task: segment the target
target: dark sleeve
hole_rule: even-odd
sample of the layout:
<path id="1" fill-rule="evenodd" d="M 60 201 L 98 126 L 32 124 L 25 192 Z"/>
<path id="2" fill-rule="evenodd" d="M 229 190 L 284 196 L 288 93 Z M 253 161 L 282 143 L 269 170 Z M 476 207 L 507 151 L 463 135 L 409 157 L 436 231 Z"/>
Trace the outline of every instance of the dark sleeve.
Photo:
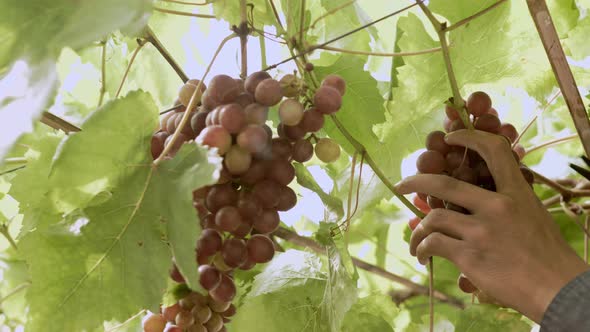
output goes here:
<path id="1" fill-rule="evenodd" d="M 590 331 L 590 270 L 577 277 L 562 288 L 551 302 L 544 315 L 541 324 L 541 332 L 558 332 L 565 331 L 571 332 L 586 331 Z"/>

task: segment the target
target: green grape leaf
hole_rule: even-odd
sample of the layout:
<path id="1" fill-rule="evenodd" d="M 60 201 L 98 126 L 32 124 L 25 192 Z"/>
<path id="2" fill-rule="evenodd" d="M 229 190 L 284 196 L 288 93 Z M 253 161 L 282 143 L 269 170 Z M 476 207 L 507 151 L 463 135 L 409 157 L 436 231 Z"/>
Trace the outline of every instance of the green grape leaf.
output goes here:
<path id="1" fill-rule="evenodd" d="M 346 278 L 342 278 L 343 267 L 336 263 L 339 259 L 337 255 L 332 256 L 333 263 L 326 263 L 315 254 L 293 250 L 289 250 L 278 255 L 256 276 L 251 288 L 237 314 L 232 321 L 232 325 L 245 332 L 260 330 L 261 325 L 268 331 L 282 331 L 289 332 L 310 331 L 314 332 L 333 331 L 333 327 L 340 326 L 345 313 L 355 301 L 356 295 L 352 281 Z M 332 272 L 328 272 L 329 264 L 332 264 Z M 355 294 L 345 294 L 350 291 Z M 334 273 L 337 270 L 341 272 Z"/>
<path id="2" fill-rule="evenodd" d="M 32 130 L 31 124 L 48 105 L 49 101 L 55 96 L 57 79 L 55 61 L 63 48 L 70 47 L 75 49 L 83 47 L 104 37 L 119 28 L 133 33 L 144 27 L 151 9 L 151 0 L 133 0 L 122 2 L 114 0 L 98 1 L 85 1 L 72 6 L 71 1 L 61 0 L 48 2 L 37 0 L 23 2 L 12 0 L 7 0 L 0 3 L 0 32 L 3 37 L 0 47 L 0 75 L 5 76 L 0 85 L 19 83 L 11 87 L 12 93 L 0 96 L 0 131 L 6 134 L 7 139 L 0 142 L 0 161 L 21 134 Z"/>
<path id="3" fill-rule="evenodd" d="M 486 305 L 472 305 L 461 311 L 455 323 L 455 331 L 459 332 L 468 331 L 494 332 L 497 331 L 511 331 L 518 332 L 520 331 L 527 332 L 531 330 L 531 326 L 522 320 L 522 316 L 514 312 L 507 311 L 494 306 Z"/>
<path id="4" fill-rule="evenodd" d="M 24 236 L 19 245 L 29 264 L 33 283 L 28 295 L 31 306 L 28 327 L 33 331 L 77 331 L 96 327 L 104 321 L 123 321 L 144 308 L 156 310 L 166 289 L 166 284 L 172 256 L 190 287 L 199 290 L 194 251 L 195 241 L 199 234 L 198 219 L 192 204 L 192 190 L 215 182 L 214 175 L 219 172 L 220 160 L 195 145 L 185 145 L 174 159 L 165 161 L 157 167 L 152 166 L 152 159 L 148 146 L 157 114 L 153 102 L 149 103 L 145 93 L 138 92 L 106 105 L 95 112 L 84 125 L 84 130 L 63 141 L 55 162 L 51 182 L 60 189 L 52 194 L 56 201 L 60 195 L 68 197 L 82 187 L 89 188 L 88 192 L 97 193 L 96 187 L 85 184 L 113 179 L 110 197 L 64 217 L 59 214 L 40 215 L 37 228 Z M 79 157 L 81 143 L 85 146 L 84 157 L 91 159 L 99 155 L 103 163 L 97 162 L 94 168 L 85 164 L 82 168 L 72 161 L 70 153 Z M 143 111 L 134 118 L 122 114 L 133 110 L 119 108 L 136 104 Z M 118 121 L 126 124 L 126 129 L 118 132 L 97 132 L 95 126 L 103 129 L 121 126 Z M 69 173 L 81 173 L 69 179 L 61 174 Z M 118 163 L 125 153 L 129 154 L 126 162 Z M 80 201 L 83 208 L 88 201 L 84 199 Z"/>
<path id="5" fill-rule="evenodd" d="M 251 290 L 246 297 L 244 303 L 232 321 L 232 325 L 238 327 L 242 332 L 259 331 L 261 325 L 268 331 L 277 331 L 292 332 L 309 331 L 318 332 L 327 330 L 326 322 L 321 319 L 321 308 L 324 291 L 328 277 L 320 257 L 314 254 L 293 250 L 289 250 L 276 256 L 255 279 Z"/>
<path id="6" fill-rule="evenodd" d="M 391 298 L 383 294 L 373 294 L 359 299 L 351 308 L 346 315 L 342 325 L 342 332 L 371 331 L 390 332 L 394 331 L 393 321 L 400 311 L 391 300 Z"/>
<path id="7" fill-rule="evenodd" d="M 150 138 L 156 130 L 158 125 L 157 110 L 150 95 L 143 92 L 132 92 L 124 98 L 109 102 L 100 109 L 90 115 L 81 127 L 82 131 L 68 136 L 60 145 L 52 163 L 50 171 L 51 197 L 55 197 L 55 202 L 60 205 L 60 211 L 68 213 L 77 208 L 85 208 L 98 193 L 111 191 L 127 175 L 129 167 L 141 167 L 146 165 L 146 156 L 150 149 Z"/>
<path id="8" fill-rule="evenodd" d="M 338 244 L 334 242 L 327 247 L 328 265 L 328 277 L 323 299 L 322 311 L 324 319 L 329 323 L 329 331 L 334 332 L 339 332 L 346 313 L 357 300 L 356 278 L 358 278 L 355 271 L 352 261 L 345 247 L 344 243 L 340 240 Z"/>
<path id="9" fill-rule="evenodd" d="M 113 31 L 121 29 L 134 33 L 140 30 L 146 23 L 152 8 L 150 0 L 132 0 L 123 2 L 114 0 L 92 1 L 86 1 L 73 5 L 68 0 L 58 0 L 49 2 L 38 0 L 23 2 L 15 0 L 5 0 L 0 5 L 0 30 L 4 38 L 0 48 L 0 74 L 4 71 L 8 65 L 16 59 L 26 57 L 36 63 L 41 59 L 48 58 L 56 58 L 63 47 L 70 47 L 76 49 L 101 39 Z"/>
<path id="10" fill-rule="evenodd" d="M 212 4 L 215 16 L 228 22 L 232 25 L 239 26 L 241 21 L 240 8 L 240 1 L 222 0 L 207 0 L 206 2 Z M 250 0 L 246 3 L 252 8 L 247 8 L 248 15 L 252 14 L 254 24 L 257 28 L 261 28 L 265 25 L 276 25 L 276 20 L 271 7 L 267 1 L 261 0 Z"/>
<path id="11" fill-rule="evenodd" d="M 590 17 L 586 16 L 585 18 L 581 20 L 577 26 L 569 32 L 567 38 L 563 42 L 565 48 L 567 49 L 574 59 L 578 60 L 582 60 L 586 58 L 590 53 L 590 45 L 587 41 L 587 37 L 590 32 Z"/>
<path id="12" fill-rule="evenodd" d="M 333 213 L 336 220 L 340 220 L 344 216 L 343 204 L 340 199 L 326 193 L 323 190 L 313 177 L 309 171 L 303 164 L 299 163 L 294 163 L 296 178 L 298 184 L 316 193 L 329 210 Z"/>

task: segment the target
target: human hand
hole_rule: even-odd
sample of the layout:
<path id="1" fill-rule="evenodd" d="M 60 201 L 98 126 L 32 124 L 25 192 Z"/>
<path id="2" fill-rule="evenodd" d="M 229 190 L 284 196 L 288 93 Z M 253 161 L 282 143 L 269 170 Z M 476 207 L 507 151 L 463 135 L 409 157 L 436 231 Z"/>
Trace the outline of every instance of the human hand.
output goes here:
<path id="1" fill-rule="evenodd" d="M 396 185 L 397 192 L 404 195 L 414 192 L 425 193 L 466 208 L 471 214 L 467 215 L 450 210 L 433 209 L 413 231 L 410 243 L 410 251 L 424 265 L 431 256 L 440 256 L 453 262 L 477 288 L 496 299 L 504 305 L 516 309 L 536 322 L 540 322 L 546 309 L 560 289 L 577 276 L 589 268 L 565 241 L 551 217 L 522 175 L 511 151 L 508 141 L 501 136 L 475 130 L 459 130 L 445 136 L 447 144 L 464 146 L 479 153 L 486 162 L 496 184 L 496 193 L 444 175 L 422 174 L 406 178 Z"/>

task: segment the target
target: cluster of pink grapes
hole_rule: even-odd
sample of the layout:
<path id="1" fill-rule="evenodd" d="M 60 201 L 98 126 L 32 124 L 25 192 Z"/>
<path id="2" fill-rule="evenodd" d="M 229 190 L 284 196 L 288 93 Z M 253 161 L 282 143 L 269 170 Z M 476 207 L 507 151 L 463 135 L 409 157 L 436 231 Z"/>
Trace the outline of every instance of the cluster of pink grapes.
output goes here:
<path id="1" fill-rule="evenodd" d="M 329 138 L 317 138 L 314 134 L 323 127 L 326 116 L 337 112 L 341 107 L 346 87 L 344 80 L 335 74 L 327 76 L 311 98 L 303 81 L 294 75 L 288 74 L 276 81 L 267 72 L 254 72 L 244 81 L 225 75 L 214 76 L 207 86 L 196 80 L 190 80 L 180 88 L 177 111 L 162 116 L 160 129 L 152 138 L 151 152 L 155 160 L 172 142 L 173 133 L 179 130 L 177 142 L 170 148 L 169 157 L 173 157 L 184 143 L 192 141 L 216 150 L 223 159 L 223 167 L 218 182 L 214 185 L 198 189 L 193 192 L 193 202 L 199 216 L 202 232 L 196 244 L 196 260 L 199 272 L 199 283 L 208 294 L 192 293 L 171 307 L 164 308 L 160 314 L 151 314 L 144 322 L 144 332 L 198 331 L 215 332 L 225 331 L 225 324 L 235 312 L 235 307 L 231 304 L 236 294 L 233 273 L 236 269 L 249 270 L 258 263 L 267 263 L 274 257 L 275 245 L 270 236 L 280 225 L 279 211 L 288 211 L 297 204 L 297 194 L 288 186 L 295 178 L 294 162 L 302 163 L 310 160 L 315 154 L 319 160 L 328 163 L 337 160 L 341 153 L 339 145 Z M 273 138 L 273 130 L 267 124 L 269 108 L 278 106 L 279 125 L 276 129 L 278 135 Z M 190 126 L 179 128 L 180 122 L 192 98 L 198 98 L 191 110 Z M 179 284 L 186 281 L 174 265 L 170 277 Z"/>
<path id="2" fill-rule="evenodd" d="M 420 155 L 415 163 L 419 173 L 432 174 L 445 174 L 454 178 L 492 191 L 496 190 L 495 182 L 486 163 L 480 155 L 474 151 L 461 146 L 452 146 L 447 144 L 444 139 L 446 133 L 465 128 L 457 110 L 447 105 L 445 110 L 447 117 L 444 121 L 444 131 L 434 131 L 427 136 L 426 143 L 427 150 Z M 479 91 L 471 94 L 466 102 L 466 109 L 475 129 L 505 136 L 512 144 L 518 139 L 518 133 L 514 126 L 508 123 L 502 123 L 497 112 L 492 106 L 492 99 L 484 92 Z M 438 208 L 449 209 L 463 213 L 470 213 L 465 209 L 450 202 L 444 201 L 436 197 L 419 193 L 413 203 L 425 213 Z M 534 177 L 531 171 L 520 162 L 526 152 L 523 147 L 517 144 L 513 149 L 515 160 L 519 165 L 521 172 L 529 184 L 533 183 Z M 464 276 L 460 276 L 458 282 L 461 289 L 469 294 L 478 290 Z M 416 217 L 410 220 L 409 225 L 413 231 L 422 219 Z"/>

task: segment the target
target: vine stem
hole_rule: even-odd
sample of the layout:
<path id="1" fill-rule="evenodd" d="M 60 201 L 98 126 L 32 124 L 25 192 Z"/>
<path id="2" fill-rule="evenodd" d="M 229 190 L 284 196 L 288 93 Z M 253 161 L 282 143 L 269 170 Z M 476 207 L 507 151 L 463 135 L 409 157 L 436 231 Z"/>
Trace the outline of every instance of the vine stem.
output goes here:
<path id="1" fill-rule="evenodd" d="M 240 12 L 241 22 L 239 28 L 239 32 L 238 34 L 240 38 L 241 52 L 241 72 L 240 76 L 242 80 L 246 79 L 248 74 L 247 61 L 248 57 L 247 56 L 247 46 L 249 30 L 248 28 L 247 13 L 247 5 L 246 0 L 240 0 Z"/>
<path id="2" fill-rule="evenodd" d="M 566 200 L 573 198 L 586 197 L 590 197 L 590 190 L 580 189 L 575 188 L 573 189 L 568 188 L 552 180 L 533 170 L 530 170 L 534 176 L 536 182 L 543 184 L 555 190 L 562 197 Z"/>
<path id="3" fill-rule="evenodd" d="M 333 8 L 328 11 L 314 20 L 308 27 L 304 28 L 303 27 L 303 21 L 300 26 L 300 30 L 297 34 L 302 34 L 308 31 L 311 29 L 315 28 L 315 25 L 321 20 L 329 16 L 334 14 L 339 11 L 355 3 L 358 0 L 350 0 L 343 4 Z"/>
<path id="4" fill-rule="evenodd" d="M 464 25 L 468 23 L 474 19 L 487 13 L 503 3 L 507 1 L 505 0 L 500 0 L 495 3 L 484 9 L 470 16 L 451 25 L 445 28 L 445 32 L 450 31 L 451 31 Z"/>
<path id="5" fill-rule="evenodd" d="M 384 16 L 374 21 L 368 23 L 360 27 L 354 29 L 342 35 L 336 37 L 330 40 L 319 45 L 320 46 L 326 46 L 337 41 L 357 32 L 365 29 L 384 20 L 404 12 L 422 3 L 423 0 L 419 0 L 415 3 L 407 6 L 401 9 Z M 267 71 L 275 68 L 283 64 L 296 59 L 314 51 L 317 48 L 308 48 L 302 52 L 295 54 L 290 57 L 279 62 L 275 64 L 263 69 L 263 71 Z M 274 12 L 278 20 L 278 13 Z M 271 1 L 271 5 L 273 0 L 268 0 Z"/>
<path id="6" fill-rule="evenodd" d="M 24 283 L 19 285 L 5 295 L 4 297 L 0 298 L 0 304 L 2 303 L 11 297 L 17 294 L 21 291 L 25 289 L 31 285 L 31 283 L 30 282 L 26 282 Z"/>
<path id="7" fill-rule="evenodd" d="M 182 16 L 194 17 L 201 18 L 217 18 L 213 15 L 192 13 L 179 11 L 166 9 L 165 8 L 153 7 L 155 11 L 170 14 Z"/>
<path id="8" fill-rule="evenodd" d="M 301 8 L 299 29 L 300 29 L 298 36 L 299 34 L 299 41 L 300 45 L 304 45 L 304 31 L 303 26 L 305 21 L 306 1 L 307 0 L 301 0 Z"/>
<path id="9" fill-rule="evenodd" d="M 3 164 L 6 165 L 14 165 L 25 164 L 29 161 L 24 157 L 16 157 L 14 158 L 8 158 L 4 160 Z"/>
<path id="10" fill-rule="evenodd" d="M 137 42 L 138 42 L 138 46 L 134 51 L 132 55 L 129 63 L 125 71 L 122 79 L 115 96 L 115 99 L 117 99 L 121 92 L 125 82 L 127 78 L 131 68 L 139 52 L 143 47 L 146 43 L 146 41 L 142 39 L 138 39 Z"/>
<path id="11" fill-rule="evenodd" d="M 442 49 L 442 47 L 433 48 L 419 51 L 407 52 L 396 52 L 392 53 L 388 52 L 371 52 L 354 50 L 350 50 L 328 46 L 314 45 L 309 48 L 316 49 L 320 49 L 338 52 L 348 54 L 362 55 L 384 57 L 409 56 L 421 55 L 426 54 L 440 52 Z"/>
<path id="12" fill-rule="evenodd" d="M 580 137 L 576 134 L 574 134 L 568 136 L 548 141 L 536 146 L 532 147 L 528 149 L 525 149 L 525 156 L 533 152 L 546 147 L 563 143 L 577 139 Z"/>
<path id="13" fill-rule="evenodd" d="M 533 116 L 533 117 L 527 124 L 518 136 L 516 140 L 514 142 L 512 146 L 512 148 L 516 147 L 516 146 L 520 141 L 525 134 L 532 126 L 541 114 L 561 95 L 561 90 L 560 90 L 553 96 L 547 102 L 539 112 Z"/>
<path id="14" fill-rule="evenodd" d="M 183 107 L 183 105 L 181 104 L 179 105 L 177 105 L 163 111 L 158 114 L 161 115 L 166 114 L 173 111 L 174 111 Z"/>
<path id="15" fill-rule="evenodd" d="M 186 5 L 203 6 L 209 5 L 209 3 L 196 3 L 183 1 L 175 0 L 160 0 L 164 2 L 165 2 L 181 4 Z"/>
<path id="16" fill-rule="evenodd" d="M 409 209 L 419 218 L 424 218 L 425 214 L 416 207 L 404 196 L 398 193 L 395 187 L 378 166 L 367 151 L 365 147 L 350 134 L 335 115 L 333 114 L 330 116 L 333 122 L 339 130 L 351 144 L 357 152 L 364 154 L 364 158 L 367 164 L 370 165 L 373 170 L 377 176 L 392 193 Z"/>
<path id="17" fill-rule="evenodd" d="M 101 61 L 101 85 L 99 98 L 98 105 L 99 107 L 102 106 L 106 92 L 106 56 L 107 42 L 106 40 L 102 42 Z"/>
<path id="18" fill-rule="evenodd" d="M 358 268 L 377 275 L 384 278 L 400 284 L 412 290 L 421 295 L 428 295 L 430 292 L 429 288 L 414 282 L 408 279 L 390 272 L 384 269 L 364 261 L 355 257 L 352 257 L 353 264 Z M 295 232 L 281 226 L 278 230 L 273 233 L 277 237 L 292 243 L 296 245 L 310 249 L 315 252 L 325 254 L 325 248 L 320 244 L 309 238 L 301 236 Z M 434 290 L 433 295 L 434 298 L 442 302 L 448 303 L 459 308 L 464 308 L 464 304 L 463 301 L 450 295 L 445 294 L 439 291 Z"/>
<path id="19" fill-rule="evenodd" d="M 286 31 L 280 19 L 280 17 L 277 10 L 276 5 L 275 5 L 273 0 L 269 0 L 273 13 L 276 19 L 278 24 L 282 31 L 280 32 L 284 32 Z"/>
<path id="20" fill-rule="evenodd" d="M 428 7 L 422 2 L 417 2 L 437 32 L 441 46 L 444 60 L 450 85 L 453 93 L 453 106 L 458 112 L 462 121 L 467 129 L 474 129 L 473 125 L 465 108 L 465 104 L 459 88 L 452 64 L 450 53 L 445 31 L 446 23 L 442 23 L 438 21 Z"/>
<path id="21" fill-rule="evenodd" d="M 266 45 L 266 40 L 263 34 L 260 34 L 259 37 L 260 50 L 261 58 L 260 57 L 261 63 L 261 68 L 265 68 L 267 65 Z"/>
<path id="22" fill-rule="evenodd" d="M 564 51 L 557 31 L 546 3 L 544 0 L 527 0 L 527 4 L 531 15 L 547 55 L 548 59 L 551 64 L 554 74 L 564 98 L 585 152 L 587 156 L 590 156 L 590 123 L 586 109 Z"/>
<path id="23" fill-rule="evenodd" d="M 61 118 L 49 112 L 44 112 L 40 120 L 42 123 L 48 126 L 57 130 L 60 130 L 68 134 L 71 132 L 78 132 L 82 130 L 80 128 Z"/>
<path id="24" fill-rule="evenodd" d="M 198 102 L 197 97 L 201 89 L 202 84 L 210 71 L 212 66 L 224 45 L 230 40 L 237 36 L 234 32 L 228 36 L 224 38 L 218 47 L 205 71 L 205 72 L 192 95 L 177 129 L 168 145 L 164 149 L 160 155 L 154 162 L 154 166 L 158 166 L 164 159 L 168 154 L 177 141 L 182 130 L 189 121 L 191 113 L 190 109 L 191 110 L 195 107 Z"/>
<path id="25" fill-rule="evenodd" d="M 2 172 L 0 172 L 0 176 L 1 176 L 18 171 L 19 170 L 26 168 L 26 165 L 22 165 L 24 166 L 20 166 L 16 168 L 10 169 L 6 171 Z"/>
<path id="26" fill-rule="evenodd" d="M 9 232 L 8 226 L 7 224 L 4 224 L 0 225 L 0 233 L 5 237 L 12 247 L 16 250 L 18 250 L 18 247 L 16 243 Z"/>
<path id="27" fill-rule="evenodd" d="M 148 41 L 153 45 L 169 64 L 181 79 L 185 84 L 189 79 L 186 73 L 182 69 L 178 63 L 176 62 L 172 56 L 159 40 L 152 29 L 148 25 L 146 29 L 145 28 L 146 40 Z"/>

